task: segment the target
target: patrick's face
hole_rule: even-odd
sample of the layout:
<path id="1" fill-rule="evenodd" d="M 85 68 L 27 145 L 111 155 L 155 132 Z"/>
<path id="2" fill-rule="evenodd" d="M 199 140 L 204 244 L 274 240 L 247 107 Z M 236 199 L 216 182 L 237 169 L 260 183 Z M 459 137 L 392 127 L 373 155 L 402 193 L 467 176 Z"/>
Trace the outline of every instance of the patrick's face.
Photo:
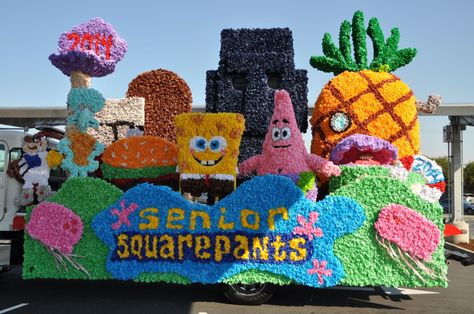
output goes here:
<path id="1" fill-rule="evenodd" d="M 284 118 L 280 119 L 275 119 L 270 123 L 272 123 L 271 136 L 270 145 L 273 149 L 278 150 L 290 150 L 294 144 L 292 133 L 292 128 L 291 128 L 288 120 Z"/>

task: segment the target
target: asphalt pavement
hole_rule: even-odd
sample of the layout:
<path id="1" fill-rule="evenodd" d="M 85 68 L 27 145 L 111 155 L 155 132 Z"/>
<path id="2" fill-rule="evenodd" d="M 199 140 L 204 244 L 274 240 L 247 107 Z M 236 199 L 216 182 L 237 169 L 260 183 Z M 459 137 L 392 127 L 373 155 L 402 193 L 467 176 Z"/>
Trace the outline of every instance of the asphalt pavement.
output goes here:
<path id="1" fill-rule="evenodd" d="M 259 306 L 242 306 L 229 304 L 222 294 L 220 285 L 191 285 L 185 286 L 166 284 L 151 284 L 117 281 L 44 280 L 21 280 L 21 267 L 17 267 L 6 273 L 0 274 L 0 314 L 9 313 L 15 314 L 24 313 L 65 313 L 69 314 L 80 313 L 115 313 L 147 313 L 208 314 L 223 313 L 227 314 L 252 313 L 266 313 L 270 314 L 283 313 L 443 313 L 474 313 L 474 266 L 462 266 L 458 261 L 449 261 L 449 288 L 431 288 L 409 289 L 377 287 L 356 288 L 352 287 L 339 287 L 328 289 L 317 289 L 300 286 L 292 286 L 280 287 L 274 297 L 266 304 Z"/>

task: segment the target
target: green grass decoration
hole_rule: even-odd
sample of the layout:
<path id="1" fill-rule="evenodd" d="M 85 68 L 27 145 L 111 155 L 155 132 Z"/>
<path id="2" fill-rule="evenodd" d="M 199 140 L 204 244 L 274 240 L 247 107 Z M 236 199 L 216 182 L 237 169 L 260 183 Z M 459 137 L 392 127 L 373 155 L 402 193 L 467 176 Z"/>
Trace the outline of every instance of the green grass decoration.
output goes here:
<path id="1" fill-rule="evenodd" d="M 288 285 L 294 283 L 291 279 L 283 275 L 276 274 L 266 271 L 254 269 L 250 270 L 247 270 L 232 276 L 222 281 L 227 284 L 245 284 L 266 283 L 270 283 L 278 285 Z"/>
<path id="2" fill-rule="evenodd" d="M 48 201 L 61 204 L 72 210 L 82 218 L 84 228 L 81 240 L 75 245 L 73 253 L 83 257 L 76 260 L 87 269 L 93 279 L 99 280 L 106 279 L 112 279 L 106 268 L 106 262 L 109 251 L 107 247 L 95 234 L 90 226 L 92 220 L 96 214 L 111 205 L 122 195 L 122 191 L 114 186 L 102 180 L 93 178 L 85 177 L 87 178 L 71 178 L 66 181 L 58 192 L 49 198 Z M 67 270 L 59 271 L 54 258 L 39 241 L 32 239 L 25 231 L 25 238 L 24 249 L 25 251 L 22 275 L 24 279 L 41 278 L 74 279 L 88 279 L 86 275 L 82 272 L 78 271 L 68 264 Z M 27 208 L 27 220 L 28 222 L 33 207 Z"/>
<path id="3" fill-rule="evenodd" d="M 164 175 L 176 173 L 176 166 L 147 167 L 134 169 L 128 168 L 124 168 L 114 167 L 107 164 L 102 164 L 101 169 L 103 177 L 108 180 L 115 179 L 130 179 L 151 178 L 155 178 Z"/>
<path id="4" fill-rule="evenodd" d="M 354 198 L 364 209 L 367 221 L 354 233 L 337 239 L 334 246 L 334 252 L 344 265 L 345 275 L 341 282 L 342 285 L 357 286 L 368 286 L 380 285 L 400 287 L 409 287 L 430 286 L 447 287 L 446 268 L 444 255 L 444 240 L 442 236 L 444 228 L 442 210 L 440 204 L 428 202 L 413 194 L 408 183 L 389 177 L 383 177 L 381 171 L 373 171 L 372 167 L 367 167 L 368 173 L 361 175 L 364 168 L 360 167 L 354 171 L 343 170 L 341 176 L 349 176 L 340 181 L 341 184 L 333 184 L 332 195 Z M 384 248 L 376 242 L 374 224 L 381 209 L 391 203 L 400 204 L 415 210 L 433 222 L 441 231 L 440 243 L 426 266 L 434 270 L 438 277 L 432 278 L 425 276 L 426 282 L 424 282 L 411 272 L 407 272 L 400 262 L 392 259 Z M 414 176 L 412 182 L 418 182 Z M 353 180 L 356 172 L 357 179 Z M 424 271 L 417 269 L 421 274 Z"/>
<path id="5" fill-rule="evenodd" d="M 336 177 L 332 177 L 329 183 L 329 187 L 330 191 L 334 191 L 344 186 L 353 184 L 357 181 L 365 178 L 370 176 L 371 177 L 388 178 L 390 175 L 390 170 L 388 167 L 372 166 L 345 166 L 340 166 L 343 175 Z M 414 184 L 419 184 L 423 185 L 426 184 L 426 180 L 421 174 L 413 172 L 409 172 L 408 176 L 406 181 L 398 181 L 410 188 Z"/>
<path id="6" fill-rule="evenodd" d="M 133 281 L 138 282 L 153 283 L 160 282 L 164 282 L 178 284 L 191 284 L 191 282 L 188 278 L 175 273 L 141 273 L 138 278 Z"/>
<path id="7" fill-rule="evenodd" d="M 297 186 L 306 194 L 308 191 L 313 189 L 316 183 L 316 178 L 314 173 L 312 172 L 302 172 L 301 174 L 300 172 L 298 183 L 297 181 Z"/>
<path id="8" fill-rule="evenodd" d="M 337 75 L 345 71 L 351 71 L 355 72 L 367 69 L 379 72 L 392 72 L 401 67 L 406 65 L 411 62 L 416 55 L 417 50 L 413 48 L 398 49 L 400 37 L 398 28 L 393 28 L 386 42 L 377 18 L 370 19 L 367 31 L 365 29 L 364 16 L 361 11 L 355 12 L 352 20 L 352 24 L 345 20 L 341 25 L 339 35 L 339 48 L 336 47 L 329 33 L 324 34 L 322 42 L 323 52 L 324 56 L 312 56 L 309 63 L 315 68 L 324 72 L 332 72 Z M 368 66 L 366 38 L 366 34 L 370 37 L 373 43 L 374 57 L 373 61 Z M 351 35 L 354 49 L 354 60 L 351 55 Z"/>

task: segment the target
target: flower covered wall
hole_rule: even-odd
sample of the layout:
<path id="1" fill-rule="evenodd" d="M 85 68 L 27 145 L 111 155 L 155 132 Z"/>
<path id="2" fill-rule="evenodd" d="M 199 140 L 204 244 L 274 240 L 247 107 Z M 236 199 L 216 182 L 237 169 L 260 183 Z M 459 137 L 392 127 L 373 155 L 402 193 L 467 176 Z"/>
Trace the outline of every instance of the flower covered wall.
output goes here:
<path id="1" fill-rule="evenodd" d="M 292 32 L 287 28 L 274 28 L 270 29 L 224 29 L 221 33 L 221 45 L 219 66 L 217 70 L 207 71 L 206 82 L 206 112 L 234 112 L 243 114 L 246 121 L 246 131 L 242 139 L 239 162 L 260 153 L 267 126 L 273 111 L 273 98 L 275 90 L 284 89 L 288 91 L 292 99 L 298 127 L 302 132 L 306 132 L 308 111 L 307 102 L 307 70 L 295 69 Z"/>
<path id="2" fill-rule="evenodd" d="M 142 73 L 132 80 L 129 84 L 127 92 L 127 97 L 141 97 L 145 98 L 145 135 L 157 136 L 172 142 L 176 142 L 176 138 L 174 122 L 174 117 L 182 113 L 191 112 L 192 102 L 192 96 L 190 88 L 184 80 L 174 72 L 163 69 L 159 69 Z"/>

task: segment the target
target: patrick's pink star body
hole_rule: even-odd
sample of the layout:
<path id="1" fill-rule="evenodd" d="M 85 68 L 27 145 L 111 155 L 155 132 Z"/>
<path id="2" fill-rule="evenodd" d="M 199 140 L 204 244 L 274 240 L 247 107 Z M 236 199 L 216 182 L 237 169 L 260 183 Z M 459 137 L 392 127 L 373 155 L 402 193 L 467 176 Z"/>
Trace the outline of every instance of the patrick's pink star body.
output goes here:
<path id="1" fill-rule="evenodd" d="M 275 91 L 274 101 L 275 105 L 274 110 L 266 136 L 263 145 L 262 154 L 254 156 L 246 160 L 239 165 L 239 173 L 242 175 L 247 175 L 255 171 L 257 175 L 272 174 L 296 174 L 309 171 L 321 173 L 323 176 L 340 175 L 340 169 L 330 161 L 313 154 L 309 154 L 304 145 L 302 135 L 297 125 L 293 107 L 290 97 L 287 91 L 283 90 Z"/>

